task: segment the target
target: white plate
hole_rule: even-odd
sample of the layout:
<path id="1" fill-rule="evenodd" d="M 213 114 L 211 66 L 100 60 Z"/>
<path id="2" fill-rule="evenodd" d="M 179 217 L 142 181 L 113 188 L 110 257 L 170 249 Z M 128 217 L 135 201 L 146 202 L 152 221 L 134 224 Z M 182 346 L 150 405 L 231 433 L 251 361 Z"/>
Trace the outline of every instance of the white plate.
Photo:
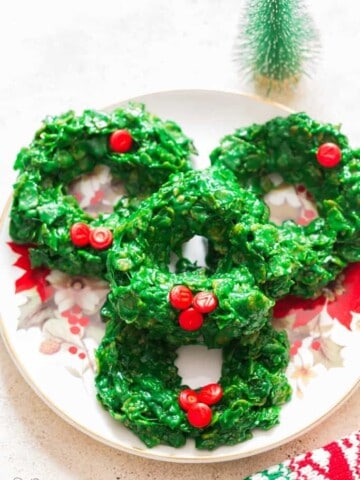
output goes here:
<path id="1" fill-rule="evenodd" d="M 104 332 L 98 312 L 107 292 L 107 286 L 102 282 L 71 277 L 54 271 L 47 278 L 48 284 L 42 283 L 43 277 L 30 272 L 25 251 L 9 247 L 7 210 L 3 214 L 0 247 L 0 259 L 3 282 L 0 295 L 2 315 L 0 326 L 5 342 L 19 370 L 40 397 L 58 414 L 75 427 L 101 442 L 130 453 L 155 459 L 177 462 L 218 462 L 249 456 L 275 447 L 291 440 L 313 427 L 327 416 L 347 398 L 359 383 L 360 346 L 360 319 L 358 297 L 359 266 L 353 265 L 341 286 L 337 285 L 335 300 L 326 298 L 316 302 L 304 302 L 296 307 L 284 306 L 280 313 L 288 310 L 284 318 L 277 319 L 276 323 L 287 328 L 291 342 L 291 360 L 287 373 L 294 390 L 293 399 L 282 408 L 280 424 L 267 432 L 256 431 L 252 439 L 232 447 L 221 447 L 211 452 L 196 450 L 191 440 L 181 449 L 160 446 L 148 450 L 136 436 L 109 417 L 96 400 L 93 383 L 94 373 L 94 351 Z M 134 99 L 145 103 L 148 109 L 159 116 L 177 121 L 188 135 L 193 138 L 199 151 L 197 166 L 202 167 L 208 163 L 208 155 L 223 135 L 232 132 L 235 128 L 255 122 L 263 122 L 273 117 L 290 113 L 286 108 L 251 96 L 224 92 L 191 90 L 155 93 Z M 178 364 L 181 374 L 191 386 L 196 387 L 208 381 L 216 381 L 219 375 L 220 367 L 218 352 L 204 360 L 204 349 L 187 347 L 183 349 Z M 283 188 L 268 197 L 275 221 L 290 215 L 304 224 L 314 216 L 311 203 L 303 189 Z M 82 199 L 84 206 L 102 197 L 98 194 L 106 189 L 104 203 L 113 201 L 115 192 L 106 187 L 107 174 L 103 171 L 96 180 L 79 182 L 75 189 Z M 70 317 L 60 314 L 75 304 L 82 307 Z"/>

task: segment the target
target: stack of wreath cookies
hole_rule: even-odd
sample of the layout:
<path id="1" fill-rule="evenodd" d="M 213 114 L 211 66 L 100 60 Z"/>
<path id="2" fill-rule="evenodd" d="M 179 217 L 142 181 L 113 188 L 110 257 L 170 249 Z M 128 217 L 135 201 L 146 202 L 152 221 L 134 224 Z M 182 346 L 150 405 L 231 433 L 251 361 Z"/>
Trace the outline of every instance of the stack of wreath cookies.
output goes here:
<path id="1" fill-rule="evenodd" d="M 95 381 L 99 400 L 112 416 L 136 433 L 149 448 L 162 443 L 179 448 L 191 437 L 198 448 L 211 450 L 221 445 L 232 445 L 250 438 L 254 429 L 268 429 L 278 423 L 281 405 L 290 399 L 291 391 L 285 372 L 290 357 L 286 333 L 272 328 L 272 308 L 278 299 L 290 293 L 304 297 L 314 297 L 351 262 L 360 261 L 359 208 L 360 152 L 351 149 L 346 138 L 335 126 L 317 123 L 303 113 L 273 119 L 264 124 L 245 126 L 224 137 L 210 155 L 211 166 L 202 171 L 191 169 L 191 156 L 196 152 L 193 143 L 173 121 L 165 121 L 148 112 L 144 105 L 130 104 L 110 113 L 86 111 L 78 117 L 72 112 L 46 119 L 30 145 L 20 151 L 15 163 L 19 175 L 15 185 L 9 233 L 15 242 L 30 244 L 31 265 L 56 268 L 72 274 L 97 276 L 109 281 L 110 291 L 102 312 L 106 333 L 97 351 L 98 369 Z M 268 177 L 279 172 L 287 183 L 305 185 L 314 197 L 319 216 L 306 226 L 297 225 L 291 219 L 278 226 L 271 222 L 263 197 L 273 186 Z M 127 193 L 114 207 L 113 212 L 94 217 L 81 209 L 76 199 L 68 193 L 68 185 L 82 175 L 92 171 L 99 163 L 108 166 L 113 176 L 123 182 Z M 175 365 L 177 348 L 183 345 L 201 345 L 222 350 L 222 372 L 219 381 L 193 390 L 183 383 Z M 206 238 L 208 255 L 205 268 L 183 257 L 183 244 L 196 235 Z"/>

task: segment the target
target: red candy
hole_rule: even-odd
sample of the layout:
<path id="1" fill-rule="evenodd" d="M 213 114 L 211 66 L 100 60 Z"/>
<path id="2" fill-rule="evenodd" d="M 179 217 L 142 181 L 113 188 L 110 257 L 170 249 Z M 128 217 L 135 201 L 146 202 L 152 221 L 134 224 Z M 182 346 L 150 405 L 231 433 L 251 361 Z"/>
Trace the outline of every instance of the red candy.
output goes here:
<path id="1" fill-rule="evenodd" d="M 80 247 L 85 246 L 89 244 L 90 228 L 87 224 L 80 222 L 76 222 L 78 223 L 73 224 L 70 229 L 70 236 L 72 243 L 76 246 Z"/>
<path id="2" fill-rule="evenodd" d="M 212 383 L 205 386 L 201 389 L 198 395 L 198 401 L 202 403 L 204 403 L 208 405 L 213 405 L 219 402 L 221 399 L 223 395 L 223 391 L 221 386 L 220 385 L 216 383 Z"/>
<path id="3" fill-rule="evenodd" d="M 133 141 L 132 137 L 129 131 L 125 130 L 115 130 L 110 136 L 109 141 L 109 145 L 112 151 L 116 152 L 117 153 L 124 153 L 128 152 L 131 148 Z"/>
<path id="4" fill-rule="evenodd" d="M 209 313 L 211 312 L 217 307 L 218 303 L 217 297 L 211 292 L 206 291 L 202 291 L 198 293 L 194 297 L 193 301 L 193 305 L 196 310 L 202 313 Z"/>
<path id="5" fill-rule="evenodd" d="M 321 144 L 317 151 L 316 157 L 320 165 L 327 168 L 331 168 L 336 166 L 341 160 L 342 154 L 341 149 L 336 144 L 328 142 L 330 143 Z"/>
<path id="6" fill-rule="evenodd" d="M 182 311 L 179 315 L 178 319 L 180 327 L 185 330 L 189 331 L 193 331 L 197 330 L 202 327 L 203 321 L 203 315 L 192 307 Z"/>
<path id="7" fill-rule="evenodd" d="M 90 231 L 89 242 L 92 247 L 99 250 L 105 249 L 109 247 L 112 243 L 113 239 L 112 233 L 108 228 L 99 226 L 100 227 L 96 227 Z"/>
<path id="8" fill-rule="evenodd" d="M 174 308 L 181 309 L 185 309 L 191 306 L 193 300 L 193 296 L 191 290 L 187 287 L 183 285 L 178 285 L 173 287 L 169 295 L 169 300 L 171 304 Z"/>
<path id="9" fill-rule="evenodd" d="M 209 425 L 212 419 L 212 412 L 211 408 L 207 405 L 199 402 L 200 403 L 195 403 L 188 409 L 187 416 L 189 423 L 194 427 L 199 428 L 203 428 Z"/>
<path id="10" fill-rule="evenodd" d="M 189 389 L 185 389 L 180 392 L 178 400 L 179 400 L 179 404 L 182 409 L 186 411 L 194 404 L 197 403 L 198 399 L 197 393 L 193 390 Z"/>

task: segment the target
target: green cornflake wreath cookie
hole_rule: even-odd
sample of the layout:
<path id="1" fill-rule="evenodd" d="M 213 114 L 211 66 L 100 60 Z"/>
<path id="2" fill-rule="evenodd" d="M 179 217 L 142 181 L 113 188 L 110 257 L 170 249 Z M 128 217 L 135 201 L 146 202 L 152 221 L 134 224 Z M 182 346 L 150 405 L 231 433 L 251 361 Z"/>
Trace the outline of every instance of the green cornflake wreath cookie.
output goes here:
<path id="1" fill-rule="evenodd" d="M 303 259 L 303 267 L 296 274 L 296 280 L 291 291 L 299 296 L 313 296 L 319 294 L 320 290 L 339 273 L 348 262 L 360 261 L 360 217 L 358 213 L 360 205 L 360 151 L 351 149 L 346 138 L 335 125 L 318 123 L 304 113 L 297 113 L 284 118 L 275 118 L 261 125 L 256 124 L 238 129 L 233 133 L 224 137 L 210 155 L 212 165 L 232 170 L 237 177 L 240 184 L 253 192 L 260 198 L 274 187 L 268 174 L 279 173 L 289 184 L 303 184 L 314 197 L 319 216 L 306 227 L 300 227 L 290 221 L 282 226 L 295 236 L 304 235 L 310 242 L 311 247 L 307 257 Z"/>
<path id="2" fill-rule="evenodd" d="M 276 332 L 268 323 L 255 334 L 247 346 L 239 346 L 239 342 L 234 340 L 223 348 L 223 358 L 222 375 L 219 381 L 223 391 L 221 399 L 211 406 L 212 413 L 211 422 L 206 428 L 197 428 L 189 424 L 186 412 L 179 405 L 178 397 L 187 387 L 182 384 L 175 365 L 176 351 L 162 338 L 149 338 L 148 331 L 136 328 L 132 325 L 127 325 L 114 319 L 107 323 L 106 333 L 96 353 L 98 364 L 96 383 L 99 400 L 112 416 L 134 432 L 149 447 L 153 447 L 161 443 L 175 447 L 183 446 L 187 438 L 195 438 L 196 448 L 212 450 L 222 445 L 233 445 L 250 438 L 254 428 L 269 429 L 279 422 L 280 406 L 289 399 L 291 392 L 284 371 L 287 365 L 289 348 L 285 332 Z"/>
<path id="3" fill-rule="evenodd" d="M 339 246 L 348 239 L 353 240 L 357 228 L 345 218 L 344 206 L 328 198 L 330 186 L 322 196 L 323 216 L 306 227 L 288 221 L 279 227 L 269 221 L 269 211 L 260 194 L 261 179 L 266 182 L 265 173 L 273 172 L 275 167 L 267 167 L 266 154 L 261 150 L 255 150 L 267 170 L 263 173 L 250 154 L 256 145 L 240 141 L 246 152 L 243 156 L 233 168 L 237 181 L 228 166 L 229 160 L 224 151 L 232 158 L 240 156 L 233 144 L 227 149 L 219 147 L 212 156 L 215 165 L 203 171 L 192 171 L 175 175 L 155 193 L 141 204 L 141 208 L 116 229 L 114 244 L 108 258 L 108 268 L 111 291 L 103 312 L 105 317 L 117 316 L 127 323 L 132 323 L 139 328 L 148 328 L 152 334 L 160 336 L 175 344 L 191 342 L 199 338 L 208 346 L 222 345 L 232 338 L 245 338 L 261 327 L 270 313 L 275 300 L 290 292 L 307 296 L 314 296 L 341 271 L 349 259 Z M 185 268 L 184 272 L 169 272 L 171 253 L 182 256 L 181 246 L 196 234 L 207 238 L 210 250 L 207 268 Z M 187 286 L 194 295 L 204 291 L 213 294 L 218 302 L 217 308 L 211 310 L 202 321 L 198 314 L 180 312 L 168 299 L 173 287 Z M 323 176 L 336 192 L 336 177 L 328 167 L 318 166 L 317 150 L 308 154 L 306 150 L 304 163 L 320 174 L 324 170 Z M 270 131 L 291 131 L 304 120 L 304 114 L 276 120 L 277 129 L 270 123 Z M 254 175 L 247 185 L 240 173 L 248 165 L 252 165 Z M 195 325 L 180 329 L 184 315 L 190 315 Z M 282 149 L 287 152 L 292 151 L 283 140 Z M 339 134 L 339 142 L 344 146 L 346 140 Z M 343 169 L 346 179 L 346 160 Z M 255 173 L 261 174 L 259 183 Z M 335 152 L 342 154 L 334 144 Z M 301 178 L 307 185 L 305 174 Z M 354 159 L 349 150 L 348 158 Z"/>
<path id="4" fill-rule="evenodd" d="M 15 242 L 34 245 L 30 252 L 33 267 L 44 265 L 76 274 L 105 276 L 106 252 L 102 237 L 116 226 L 120 217 L 127 215 L 133 204 L 156 190 L 173 172 L 190 170 L 190 155 L 195 152 L 192 142 L 183 133 L 178 125 L 171 121 L 164 121 L 148 112 L 142 104 L 130 104 L 125 108 L 106 113 L 89 110 L 78 116 L 71 111 L 59 116 L 47 118 L 37 132 L 30 146 L 21 150 L 16 159 L 15 166 L 19 173 L 14 189 L 13 203 L 11 211 L 10 235 Z M 68 194 L 66 187 L 82 175 L 92 171 L 97 164 L 107 165 L 114 176 L 124 182 L 128 196 L 117 205 L 113 214 L 102 215 L 95 220 L 81 209 L 75 198 Z M 91 228 L 100 227 L 100 232 L 95 231 L 100 244 L 91 245 L 75 244 L 70 239 L 70 227 L 79 222 Z"/>
<path id="5" fill-rule="evenodd" d="M 176 345 L 196 342 L 202 342 L 209 346 L 220 346 L 235 337 L 245 341 L 247 337 L 260 329 L 268 319 L 274 301 L 265 294 L 259 278 L 271 285 L 272 289 L 286 293 L 294 283 L 293 275 L 300 267 L 303 253 L 306 247 L 291 234 L 287 238 L 287 232 L 269 225 L 269 208 L 248 189 L 241 189 L 230 170 L 210 168 L 205 170 L 176 174 L 154 194 L 142 202 L 141 207 L 115 229 L 113 246 L 108 255 L 108 279 L 111 285 L 108 300 L 102 311 L 104 318 L 115 318 L 137 327 L 148 329 L 150 337 L 163 338 Z M 195 235 L 205 237 L 212 244 L 212 252 L 217 261 L 211 268 L 198 268 L 194 265 L 186 266 L 184 271 L 170 272 L 169 267 L 171 256 L 175 253 L 180 259 L 180 271 L 184 268 L 182 257 L 182 245 Z M 200 319 L 191 304 L 177 305 L 169 300 L 173 287 L 185 285 L 195 297 L 205 291 L 211 301 L 211 294 L 216 298 L 215 308 L 196 308 L 204 318 Z M 260 253 L 268 249 L 271 242 L 272 248 L 268 260 L 269 266 L 265 269 L 265 260 L 260 258 Z M 183 329 L 178 326 L 187 315 L 200 325 L 186 325 Z M 248 259 L 242 252 L 250 241 L 254 250 L 248 252 Z"/>

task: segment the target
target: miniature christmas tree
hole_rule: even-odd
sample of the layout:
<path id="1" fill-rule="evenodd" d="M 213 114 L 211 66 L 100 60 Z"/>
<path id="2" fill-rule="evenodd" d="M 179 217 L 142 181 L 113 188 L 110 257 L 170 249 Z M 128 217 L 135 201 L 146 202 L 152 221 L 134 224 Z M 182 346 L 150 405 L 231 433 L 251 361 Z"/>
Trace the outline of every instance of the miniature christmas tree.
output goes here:
<path id="1" fill-rule="evenodd" d="M 307 65 L 318 49 L 318 37 L 312 21 L 301 0 L 248 0 L 240 32 L 239 40 L 237 44 L 237 57 L 247 72 L 251 73 L 255 81 L 265 86 L 268 90 L 281 89 L 285 86 L 295 84 L 306 70 Z"/>

